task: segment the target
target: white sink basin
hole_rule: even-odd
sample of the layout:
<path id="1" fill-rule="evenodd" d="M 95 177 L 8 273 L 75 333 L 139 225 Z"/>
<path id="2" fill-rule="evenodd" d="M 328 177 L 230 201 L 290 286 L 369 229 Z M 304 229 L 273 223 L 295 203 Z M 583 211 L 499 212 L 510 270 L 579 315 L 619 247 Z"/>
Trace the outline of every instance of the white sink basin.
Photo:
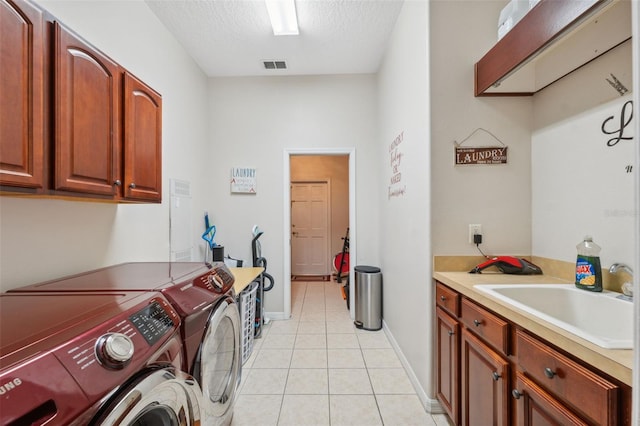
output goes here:
<path id="1" fill-rule="evenodd" d="M 604 291 L 600 294 L 579 289 L 571 284 L 514 284 L 512 285 L 475 285 L 474 288 L 481 291 L 591 342 L 601 347 L 611 349 L 633 349 L 633 303 L 628 300 L 621 299 L 619 293 Z"/>

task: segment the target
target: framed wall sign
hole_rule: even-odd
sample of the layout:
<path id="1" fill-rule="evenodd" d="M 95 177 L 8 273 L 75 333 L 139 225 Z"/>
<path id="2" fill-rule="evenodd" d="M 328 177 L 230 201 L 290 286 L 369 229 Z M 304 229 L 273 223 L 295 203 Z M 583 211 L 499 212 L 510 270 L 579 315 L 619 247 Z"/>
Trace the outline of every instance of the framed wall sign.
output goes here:
<path id="1" fill-rule="evenodd" d="M 231 193 L 256 194 L 257 192 L 257 185 L 256 168 L 237 167 L 231 168 L 230 189 Z"/>

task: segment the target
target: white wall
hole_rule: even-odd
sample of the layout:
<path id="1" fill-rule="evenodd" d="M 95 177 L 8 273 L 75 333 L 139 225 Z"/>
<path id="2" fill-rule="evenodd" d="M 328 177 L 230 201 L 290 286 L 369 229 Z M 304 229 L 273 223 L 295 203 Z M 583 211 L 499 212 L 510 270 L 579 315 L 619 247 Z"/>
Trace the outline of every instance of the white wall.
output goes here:
<path id="1" fill-rule="evenodd" d="M 208 213 L 218 229 L 217 241 L 224 246 L 226 254 L 251 262 L 251 229 L 255 223 L 265 232 L 260 239 L 263 256 L 268 260 L 268 272 L 275 277 L 275 287 L 265 295 L 265 311 L 270 312 L 284 312 L 283 230 L 284 200 L 283 186 L 284 174 L 283 154 L 286 149 L 325 148 L 356 148 L 356 177 L 357 251 L 358 259 L 353 261 L 377 264 L 379 260 L 378 197 L 376 190 L 379 186 L 378 168 L 375 77 L 371 75 L 345 75 L 338 76 L 212 78 L 209 85 L 209 132 L 212 149 L 209 160 L 211 167 L 208 192 L 215 206 Z M 239 166 L 257 168 L 257 195 L 230 194 L 229 178 L 231 168 Z"/>
<path id="2" fill-rule="evenodd" d="M 531 254 L 531 211 L 530 150 L 532 111 L 530 98 L 474 98 L 474 64 L 496 43 L 498 16 L 506 1 L 431 1 L 430 35 L 431 39 L 431 150 L 432 199 L 432 245 L 435 255 L 479 255 L 475 246 L 468 243 L 468 224 L 481 224 L 483 232 L 482 250 L 489 255 L 508 255 Z M 454 141 L 461 142 L 478 128 L 486 129 L 498 137 L 508 148 L 508 163 L 504 165 L 478 165 L 454 166 Z M 463 146 L 500 145 L 483 132 L 479 132 Z"/>
<path id="3" fill-rule="evenodd" d="M 436 397 L 432 388 L 432 299 L 430 234 L 430 193 L 429 78 L 428 3 L 424 1 L 413 1 L 404 3 L 378 75 L 379 105 L 379 134 L 377 144 L 378 166 L 382 179 L 375 190 L 380 194 L 381 266 L 383 277 L 383 315 L 385 326 L 391 333 L 409 367 L 411 377 L 425 406 L 429 409 Z M 391 182 L 394 175 L 399 180 Z"/>
<path id="4" fill-rule="evenodd" d="M 637 258 L 635 250 L 634 224 L 637 214 L 635 210 L 633 157 L 637 139 L 614 142 L 609 147 L 607 142 L 616 135 L 602 133 L 603 123 L 610 117 L 614 117 L 604 124 L 605 130 L 612 132 L 620 129 L 623 106 L 631 101 L 632 86 L 631 42 L 627 42 L 534 96 L 535 127 L 532 135 L 533 227 L 533 255 L 574 262 L 576 254 L 575 247 L 585 235 L 591 235 L 602 248 L 601 256 L 602 266 L 608 268 L 613 262 L 623 262 L 632 265 Z M 606 79 L 613 80 L 611 73 L 630 91 L 621 96 Z M 623 130 L 623 137 L 635 136 L 634 128 L 630 125 Z M 632 108 L 629 103 L 625 108 L 625 122 L 631 118 Z"/>
<path id="5" fill-rule="evenodd" d="M 103 203 L 0 197 L 0 287 L 2 291 L 31 283 L 126 261 L 169 261 L 169 178 L 191 181 L 193 197 L 194 223 L 202 223 L 202 211 L 211 207 L 211 198 L 204 198 L 209 184 L 207 168 L 211 165 L 207 155 L 209 141 L 206 136 L 207 78 L 143 2 L 119 1 L 94 1 L 90 2 L 43 0 L 41 4 L 62 22 L 162 94 L 163 102 L 163 203 L 155 205 L 119 205 Z M 194 242 L 198 241 L 202 231 L 198 227 L 194 232 Z"/>

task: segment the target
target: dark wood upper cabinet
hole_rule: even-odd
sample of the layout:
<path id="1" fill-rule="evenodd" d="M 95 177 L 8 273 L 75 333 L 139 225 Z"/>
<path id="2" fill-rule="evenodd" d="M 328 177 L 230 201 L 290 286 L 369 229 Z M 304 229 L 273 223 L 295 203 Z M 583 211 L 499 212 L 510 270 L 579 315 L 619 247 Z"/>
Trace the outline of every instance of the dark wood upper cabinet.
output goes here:
<path id="1" fill-rule="evenodd" d="M 55 189 L 59 190 L 108 195 L 116 195 L 119 172 L 119 134 L 121 71 L 116 63 L 58 23 L 54 24 L 55 41 Z"/>
<path id="2" fill-rule="evenodd" d="M 2 195 L 18 193 L 49 197 L 68 197 L 119 202 L 161 202 L 162 182 L 162 98 L 159 94 L 120 65 L 57 20 L 48 12 L 28 0 L 0 0 L 0 191 Z"/>
<path id="3" fill-rule="evenodd" d="M 125 72 L 124 77 L 124 183 L 123 189 L 125 198 L 159 202 L 161 198 L 161 146 L 162 100 L 160 95 L 130 73 Z"/>
<path id="4" fill-rule="evenodd" d="M 474 92 L 475 96 L 523 96 L 532 95 L 596 58 L 631 39 L 631 2 L 627 0 L 541 0 L 501 39 L 475 64 L 475 77 Z"/>
<path id="5" fill-rule="evenodd" d="M 44 20 L 42 11 L 24 0 L 1 0 L 0 5 L 0 134 L 0 185 L 36 189 L 43 188 L 45 177 L 45 127 L 44 116 L 45 94 Z"/>

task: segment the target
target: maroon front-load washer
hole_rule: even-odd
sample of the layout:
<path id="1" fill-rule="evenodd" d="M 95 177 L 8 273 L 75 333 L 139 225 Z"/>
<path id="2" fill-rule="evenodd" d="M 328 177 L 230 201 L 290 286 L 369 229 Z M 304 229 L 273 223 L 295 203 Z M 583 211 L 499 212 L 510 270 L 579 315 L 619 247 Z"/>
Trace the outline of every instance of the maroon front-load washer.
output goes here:
<path id="1" fill-rule="evenodd" d="M 180 370 L 182 353 L 179 332 L 180 317 L 161 293 L 146 292 L 42 293 L 13 293 L 0 294 L 0 425 L 41 425 L 174 424 L 199 425 L 201 421 L 201 390 L 193 378 Z"/>
<path id="2" fill-rule="evenodd" d="M 195 377 L 203 392 L 203 424 L 214 426 L 226 425 L 231 422 L 236 391 L 240 381 L 241 369 L 240 317 L 233 290 L 234 277 L 223 262 L 210 263 L 192 262 L 134 262 L 120 264 L 12 290 L 25 293 L 54 292 L 92 292 L 115 291 L 140 292 L 157 291 L 167 298 L 181 319 L 180 333 L 183 347 L 183 371 Z"/>

